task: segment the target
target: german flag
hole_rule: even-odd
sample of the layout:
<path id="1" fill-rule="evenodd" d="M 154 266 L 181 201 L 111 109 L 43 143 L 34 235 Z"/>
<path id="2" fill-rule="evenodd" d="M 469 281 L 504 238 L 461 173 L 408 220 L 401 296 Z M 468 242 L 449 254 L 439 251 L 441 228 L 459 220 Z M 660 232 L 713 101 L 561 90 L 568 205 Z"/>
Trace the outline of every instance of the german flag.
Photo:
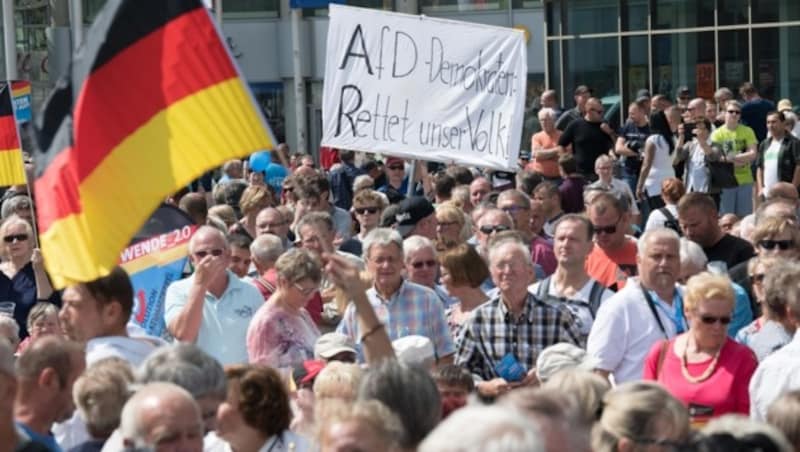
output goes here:
<path id="1" fill-rule="evenodd" d="M 10 84 L 6 83 L 0 90 L 0 186 L 5 186 L 22 185 L 26 184 L 26 177 L 20 143 L 12 104 L 11 89 Z"/>
<path id="2" fill-rule="evenodd" d="M 37 156 L 38 173 L 35 188 L 42 250 L 47 268 L 56 287 L 95 279 L 108 273 L 118 261 L 120 252 L 163 199 L 206 171 L 227 160 L 274 147 L 275 140 L 253 100 L 248 87 L 235 66 L 207 10 L 197 0 L 109 0 L 90 29 L 85 46 L 74 56 L 71 80 L 62 81 L 48 99 L 47 106 L 37 122 L 37 142 L 42 155 Z"/>

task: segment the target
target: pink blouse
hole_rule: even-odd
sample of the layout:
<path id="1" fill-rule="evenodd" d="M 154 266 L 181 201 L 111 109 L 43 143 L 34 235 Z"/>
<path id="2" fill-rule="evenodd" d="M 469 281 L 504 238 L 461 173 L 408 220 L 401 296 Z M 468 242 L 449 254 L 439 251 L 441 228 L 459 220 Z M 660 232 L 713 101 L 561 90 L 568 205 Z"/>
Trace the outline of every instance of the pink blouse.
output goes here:
<path id="1" fill-rule="evenodd" d="M 313 351 L 315 343 L 320 333 L 306 309 L 302 309 L 297 313 L 287 312 L 275 303 L 267 302 L 261 306 L 252 319 L 247 332 L 247 347 L 249 363 L 265 365 L 275 368 L 292 368 L 305 360 L 313 359 Z"/>

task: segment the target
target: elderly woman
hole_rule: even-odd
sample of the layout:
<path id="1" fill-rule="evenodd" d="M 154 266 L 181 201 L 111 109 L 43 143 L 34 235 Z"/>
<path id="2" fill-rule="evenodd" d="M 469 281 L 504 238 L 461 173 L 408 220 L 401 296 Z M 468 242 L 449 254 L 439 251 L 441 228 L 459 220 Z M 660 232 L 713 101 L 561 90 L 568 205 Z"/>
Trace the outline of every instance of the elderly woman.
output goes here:
<path id="1" fill-rule="evenodd" d="M 751 238 L 756 250 L 760 256 L 781 257 L 789 259 L 796 259 L 800 253 L 800 227 L 793 221 L 789 219 L 777 217 L 768 217 L 760 221 L 753 233 Z"/>
<path id="2" fill-rule="evenodd" d="M 562 132 L 555 127 L 556 119 L 556 112 L 551 108 L 542 108 L 538 113 L 538 118 L 543 130 L 532 135 L 531 140 L 531 148 L 533 161 L 527 165 L 526 170 L 537 172 L 549 180 L 556 181 L 560 179 L 558 160 L 560 156 L 558 149 L 558 141 Z"/>
<path id="3" fill-rule="evenodd" d="M 214 452 L 304 452 L 310 450 L 308 442 L 290 431 L 291 410 L 288 391 L 280 374 L 272 368 L 242 365 L 230 367 L 225 371 L 228 381 L 228 392 L 226 400 L 219 406 L 217 413 L 217 430 L 207 442 L 207 450 Z"/>
<path id="4" fill-rule="evenodd" d="M 737 343 L 727 336 L 727 327 L 732 319 L 734 304 L 734 293 L 729 279 L 725 276 L 702 273 L 690 278 L 685 289 L 684 313 L 689 325 L 688 331 L 670 340 L 655 343 L 645 360 L 644 379 L 657 381 L 666 387 L 668 391 L 688 406 L 693 424 L 702 425 L 712 418 L 728 413 L 749 414 L 750 404 L 748 390 L 749 383 L 758 363 L 752 352 L 745 346 Z"/>
<path id="5" fill-rule="evenodd" d="M 650 213 L 645 226 L 645 231 L 661 227 L 667 227 L 678 230 L 679 226 L 678 222 L 677 203 L 685 193 L 685 188 L 683 183 L 677 178 L 667 178 L 662 181 L 661 188 L 661 198 L 665 205 L 664 207 L 655 210 Z"/>
<path id="6" fill-rule="evenodd" d="M 443 251 L 466 242 L 469 237 L 469 228 L 466 224 L 466 217 L 462 210 L 456 203 L 451 201 L 437 205 L 435 211 L 437 223 L 436 235 L 437 233 L 436 246 L 438 251 Z"/>
<path id="7" fill-rule="evenodd" d="M 11 301 L 16 303 L 14 317 L 20 327 L 20 338 L 23 339 L 28 336 L 27 319 L 31 309 L 37 301 L 46 301 L 60 305 L 60 297 L 53 289 L 45 269 L 41 253 L 35 246 L 33 230 L 29 222 L 13 214 L 0 225 L 0 234 L 3 238 L 2 251 L 4 260 L 0 265 L 0 287 L 4 286 L 8 288 L 8 293 L 0 293 L 3 301 Z"/>
<path id="8" fill-rule="evenodd" d="M 247 347 L 250 363 L 270 366 L 283 370 L 288 370 L 314 357 L 313 351 L 315 343 L 320 334 L 305 306 L 319 289 L 322 274 L 320 264 L 310 251 L 303 249 L 292 249 L 280 257 L 275 264 L 278 276 L 276 291 L 254 315 L 247 332 Z"/>
<path id="9" fill-rule="evenodd" d="M 684 450 L 689 434 L 689 415 L 685 407 L 662 387 L 648 382 L 630 382 L 621 385 L 606 393 L 603 399 L 603 410 L 600 418 L 594 426 L 592 432 L 592 450 L 596 452 Z"/>
<path id="10" fill-rule="evenodd" d="M 785 259 L 757 256 L 748 261 L 748 273 L 752 285 L 753 293 L 764 314 L 739 331 L 736 336 L 737 341 L 751 348 L 760 361 L 772 352 L 792 341 L 793 326 L 787 315 L 787 308 L 785 294 L 781 291 L 785 286 L 779 281 L 785 277 L 781 272 L 769 272 L 769 269 L 780 269 L 789 261 Z"/>
<path id="11" fill-rule="evenodd" d="M 27 327 L 29 332 L 29 336 L 19 344 L 18 353 L 22 352 L 34 341 L 41 337 L 49 335 L 61 335 L 62 332 L 58 315 L 59 311 L 58 307 L 52 303 L 42 302 L 38 302 L 31 308 L 27 322 Z"/>
<path id="12" fill-rule="evenodd" d="M 244 190 L 239 202 L 239 207 L 242 218 L 229 229 L 229 233 L 239 233 L 248 236 L 251 240 L 256 237 L 256 218 L 259 212 L 263 209 L 275 205 L 272 193 L 268 187 L 264 185 L 251 185 Z"/>
<path id="13" fill-rule="evenodd" d="M 466 243 L 462 243 L 456 247 L 446 251 L 439 257 L 441 281 L 448 293 L 455 301 L 445 313 L 447 321 L 454 339 L 475 308 L 486 302 L 488 298 L 481 288 L 481 284 L 489 277 L 489 271 L 485 262 L 474 248 Z"/>
<path id="14" fill-rule="evenodd" d="M 437 282 L 439 266 L 437 259 L 437 253 L 434 245 L 432 241 L 425 237 L 417 235 L 414 235 L 405 239 L 403 243 L 404 265 L 408 281 L 424 286 L 433 290 L 445 308 L 455 302 L 442 287 Z"/>

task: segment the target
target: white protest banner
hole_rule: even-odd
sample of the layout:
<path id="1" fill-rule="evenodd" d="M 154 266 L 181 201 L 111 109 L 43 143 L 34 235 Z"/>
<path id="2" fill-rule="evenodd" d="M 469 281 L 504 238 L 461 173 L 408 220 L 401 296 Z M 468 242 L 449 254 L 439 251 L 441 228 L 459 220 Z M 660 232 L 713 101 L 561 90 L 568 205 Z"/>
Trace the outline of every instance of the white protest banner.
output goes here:
<path id="1" fill-rule="evenodd" d="M 331 4 L 323 98 L 323 146 L 498 169 L 516 169 L 523 121 L 527 66 L 523 31 L 499 27 Z"/>

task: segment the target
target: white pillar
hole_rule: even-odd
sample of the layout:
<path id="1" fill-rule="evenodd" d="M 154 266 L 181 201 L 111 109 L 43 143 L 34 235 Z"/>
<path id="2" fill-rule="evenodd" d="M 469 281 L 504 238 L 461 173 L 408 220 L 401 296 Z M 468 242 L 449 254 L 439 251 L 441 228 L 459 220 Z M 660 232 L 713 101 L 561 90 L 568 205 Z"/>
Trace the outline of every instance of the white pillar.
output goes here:
<path id="1" fill-rule="evenodd" d="M 295 103 L 296 133 L 297 139 L 296 148 L 297 152 L 304 153 L 308 153 L 309 151 L 307 144 L 306 96 L 305 83 L 302 71 L 302 60 L 300 40 L 300 28 L 302 9 L 294 7 L 291 11 L 292 58 L 293 56 L 293 79 Z"/>
<path id="2" fill-rule="evenodd" d="M 14 0 L 2 0 L 3 30 L 6 79 L 13 80 L 18 79 L 16 43 L 16 38 L 14 16 Z"/>

